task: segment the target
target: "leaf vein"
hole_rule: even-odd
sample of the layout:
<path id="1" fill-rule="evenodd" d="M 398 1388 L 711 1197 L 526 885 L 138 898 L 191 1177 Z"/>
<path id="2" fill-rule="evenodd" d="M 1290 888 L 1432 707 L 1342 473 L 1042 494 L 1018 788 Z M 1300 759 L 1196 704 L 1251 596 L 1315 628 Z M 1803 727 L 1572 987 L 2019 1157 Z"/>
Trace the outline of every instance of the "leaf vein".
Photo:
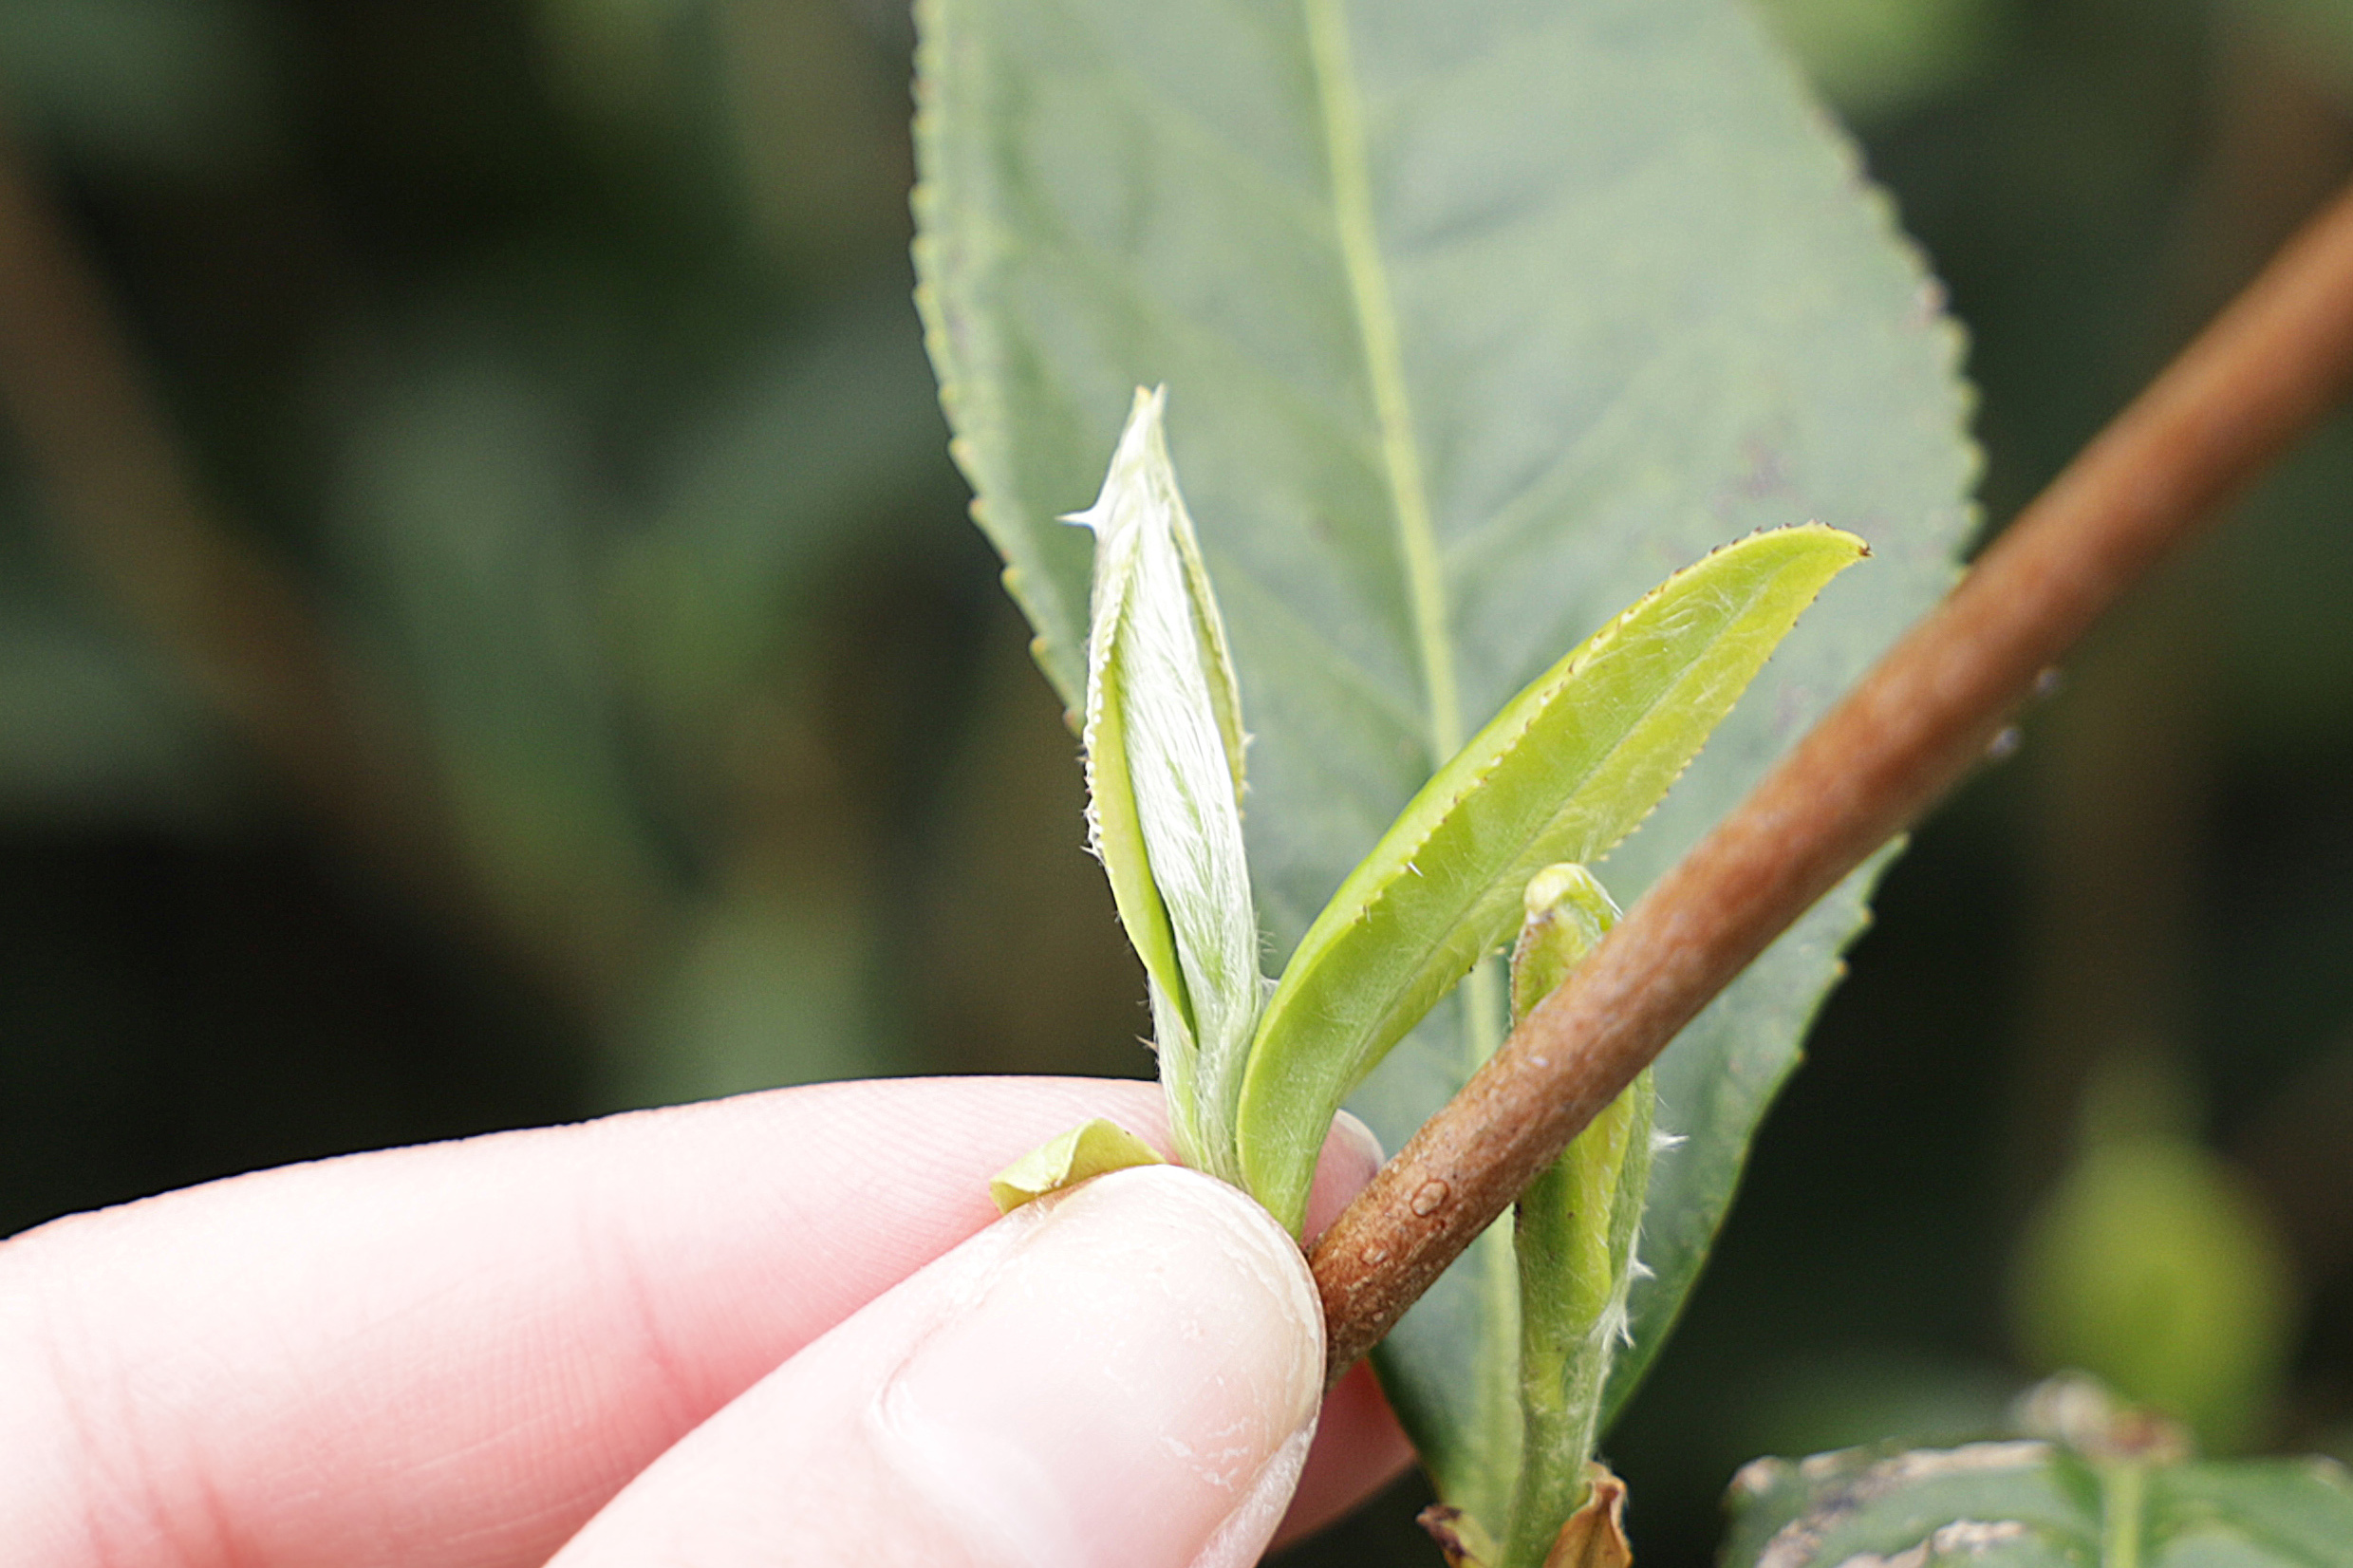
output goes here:
<path id="1" fill-rule="evenodd" d="M 1373 215 L 1363 114 L 1341 0 L 1305 0 L 1305 12 L 1332 175 L 1335 224 L 1373 398 L 1385 476 L 1389 488 L 1427 701 L 1429 706 L 1428 736 L 1433 769 L 1460 749 L 1465 737 L 1441 560 L 1434 536 L 1407 384 L 1399 329 Z"/>

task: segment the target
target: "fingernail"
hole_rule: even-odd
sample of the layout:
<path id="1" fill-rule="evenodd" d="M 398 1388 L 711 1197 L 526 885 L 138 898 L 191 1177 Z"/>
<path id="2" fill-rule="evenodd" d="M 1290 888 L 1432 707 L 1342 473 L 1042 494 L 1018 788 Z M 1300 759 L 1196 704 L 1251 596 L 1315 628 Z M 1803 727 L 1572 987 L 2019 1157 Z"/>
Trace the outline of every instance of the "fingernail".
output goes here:
<path id="1" fill-rule="evenodd" d="M 1298 1247 L 1264 1211 L 1230 1186 L 1193 1172 L 1164 1166 L 1115 1172 L 1000 1222 L 1027 1227 L 966 1304 L 951 1312 L 891 1377 L 876 1409 L 879 1451 L 970 1533 L 975 1560 L 1024 1565 L 1218 1568 L 1253 1561 L 1279 1521 L 1309 1444 L 1321 1390 L 1322 1328 L 1317 1296 Z"/>

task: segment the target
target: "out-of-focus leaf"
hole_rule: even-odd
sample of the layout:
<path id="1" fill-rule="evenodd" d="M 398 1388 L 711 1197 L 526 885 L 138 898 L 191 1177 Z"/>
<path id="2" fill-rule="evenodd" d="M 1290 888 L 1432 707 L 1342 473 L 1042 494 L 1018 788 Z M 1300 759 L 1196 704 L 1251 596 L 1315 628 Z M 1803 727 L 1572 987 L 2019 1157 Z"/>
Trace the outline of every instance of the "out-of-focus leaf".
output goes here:
<path id="1" fill-rule="evenodd" d="M 651 986 L 648 1002 L 616 1042 L 620 1050 L 607 1068 L 607 1095 L 613 1105 L 658 1105 L 707 1099 L 769 1088 L 872 1075 L 895 1065 L 880 1055 L 868 990 L 876 921 L 861 891 L 829 879 L 824 887 L 795 887 L 787 893 L 736 890 L 687 911 L 676 938 L 677 953 Z"/>
<path id="2" fill-rule="evenodd" d="M 2167 1464 L 2123 1458 L 2092 1459 L 2049 1442 L 2017 1441 L 1896 1454 L 1853 1449 L 1803 1461 L 1758 1460 L 1741 1471 L 1730 1492 L 1736 1518 L 1722 1559 L 1727 1568 L 1824 1568 L 1859 1562 L 2015 1568 L 2341 1568 L 2353 1559 L 2353 1480 L 2335 1463 L 2318 1459 Z"/>
<path id="3" fill-rule="evenodd" d="M 905 236 L 906 178 L 905 83 L 906 7 L 845 4 L 840 0 L 726 0 L 709 8 L 720 67 L 715 92 L 729 111 L 733 148 L 753 222 L 775 252 L 804 267 L 835 267 L 848 260 L 895 262 Z M 878 48 L 877 32 L 890 33 L 889 44 Z"/>
<path id="4" fill-rule="evenodd" d="M 537 0 L 532 8 L 552 81 L 570 103 L 601 119 L 624 121 L 673 113 L 692 54 L 683 36 L 687 24 L 710 9 L 704 0 Z"/>
<path id="5" fill-rule="evenodd" d="M 878 526 L 933 502 L 952 507 L 955 480 L 940 455 L 936 392 L 904 295 L 857 303 L 829 314 L 769 351 L 740 387 L 698 414 L 661 461 L 665 471 L 648 524 L 616 546 L 603 567 L 601 591 L 633 692 L 659 726 L 690 727 L 713 723 L 770 671 L 785 628 L 851 546 L 871 540 Z"/>
<path id="6" fill-rule="evenodd" d="M 2026 1353 L 2047 1372 L 2081 1367 L 2128 1397 L 2187 1421 L 2209 1447 L 2228 1451 L 2244 1446 L 2269 1409 L 2294 1341 L 2296 1309 L 2288 1259 L 2276 1224 L 2239 1178 L 2217 1158 L 2186 1139 L 2142 1136 L 2093 1143 L 2041 1204 L 2022 1238 L 2012 1287 L 2013 1314 Z"/>
<path id="7" fill-rule="evenodd" d="M 2353 0 L 2239 0 L 2231 9 L 2263 27 L 2300 70 L 2344 95 L 2353 93 Z"/>
<path id="8" fill-rule="evenodd" d="M 486 352 L 456 349 L 387 370 L 377 394 L 362 406 L 341 473 L 333 515 L 337 559 L 392 638 L 420 692 L 458 824 L 495 900 L 514 917 L 553 930 L 624 977 L 637 963 L 666 885 L 634 803 L 620 751 L 606 648 L 600 640 L 583 550 L 600 518 L 597 499 L 584 485 L 586 439 L 558 401 L 519 367 Z"/>
<path id="9" fill-rule="evenodd" d="M 0 9 L 0 70 L 14 110 L 70 155 L 101 164 L 181 176 L 221 172 L 249 162 L 271 150 L 279 133 L 271 47 L 254 9 L 229 0 L 11 0 Z"/>
<path id="10" fill-rule="evenodd" d="M 125 817 L 177 822 L 216 813 L 224 803 L 223 763 L 212 724 L 200 704 L 174 685 L 142 652 L 67 617 L 57 606 L 0 605 L 0 814 L 9 819 L 89 824 Z"/>
<path id="11" fill-rule="evenodd" d="M 2021 1387 L 2018 1375 L 1989 1364 L 1955 1361 L 1841 1340 L 1833 1346 L 1790 1353 L 1749 1365 L 1724 1382 L 1724 1408 L 1730 1413 L 1694 1440 L 1694 1456 L 1720 1476 L 1759 1452 L 1808 1452 L 1891 1441 L 1908 1447 L 1950 1447 L 2010 1432 L 2009 1412 Z"/>
<path id="12" fill-rule="evenodd" d="M 2216 684 L 2230 693 L 2231 729 L 2277 756 L 2341 744 L 2353 729 L 2353 639 L 2345 638 L 2344 606 L 2353 594 L 2353 531 L 2316 524 L 2330 516 L 2353 482 L 2353 420 L 2341 414 L 2306 439 L 2265 477 L 2241 510 L 2229 551 L 2213 563 L 2222 588 L 2213 604 L 2219 634 Z M 2353 65 L 2353 0 L 2344 6 L 2349 65 Z M 2253 980 L 2240 965 L 2239 981 Z"/>
<path id="13" fill-rule="evenodd" d="M 1260 916 L 1283 955 L 1405 804 L 1488 713 L 1668 571 L 1757 528 L 1821 519 L 1868 538 L 1881 561 L 1808 618 L 1651 823 L 1614 856 L 1606 875 L 1636 897 L 1950 581 L 1972 470 L 1951 327 L 1879 199 L 1747 11 L 1730 0 L 1315 0 L 1292 9 L 1080 0 L 1047 10 L 1004 0 L 924 0 L 920 18 L 918 261 L 930 343 L 962 463 L 1065 705 L 1079 704 L 1088 573 L 1086 543 L 1053 519 L 1087 500 L 1135 384 L 1170 386 L 1178 460 L 1229 631 L 1254 733 L 1247 834 Z M 1660 1125 L 1689 1141 L 1658 1159 L 1632 1347 L 1615 1375 L 1622 1398 L 1674 1316 L 1727 1203 L 1749 1138 L 1860 919 L 1864 875 L 1825 900 L 1681 1037 L 1659 1066 Z M 1400 1046 L 1351 1103 L 1393 1148 L 1501 1038 L 1503 986 L 1486 967 Z M 1480 1298 L 1440 1282 L 1383 1353 L 1386 1385 L 1424 1446 L 1447 1441 Z M 1506 1239 L 1492 1231 L 1453 1273 L 1513 1272 Z"/>
<path id="14" fill-rule="evenodd" d="M 1989 63 L 2008 17 L 2008 0 L 1760 0 L 1765 15 L 1802 64 L 1814 84 L 1843 111 L 1859 119 L 1883 116 L 1913 107 L 1960 84 Z"/>

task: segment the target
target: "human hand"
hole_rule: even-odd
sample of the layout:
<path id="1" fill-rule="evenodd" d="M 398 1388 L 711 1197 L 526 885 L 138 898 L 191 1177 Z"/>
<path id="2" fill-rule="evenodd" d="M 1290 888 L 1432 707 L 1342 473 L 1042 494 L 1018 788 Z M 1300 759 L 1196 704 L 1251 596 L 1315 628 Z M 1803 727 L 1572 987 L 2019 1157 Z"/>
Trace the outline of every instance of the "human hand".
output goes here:
<path id="1" fill-rule="evenodd" d="M 964 1078 L 830 1085 L 264 1172 L 53 1224 L 0 1245 L 0 1532 L 13 1566 L 504 1568 L 795 1563 L 1230 1564 L 1253 1561 L 1280 1519 L 1321 1384 L 1320 1325 L 1298 1252 L 1257 1206 L 1205 1177 L 1162 1167 L 1117 1173 L 992 1225 L 986 1176 L 1050 1136 L 1100 1113 L 1167 1147 L 1157 1091 L 1146 1083 Z M 1404 1440 L 1360 1368 L 1329 1400 L 1283 1529 L 1294 1534 L 1344 1511 L 1404 1465 Z M 1327 1146 L 1309 1223 L 1322 1223 L 1371 1173 L 1376 1153 L 1343 1126 Z"/>

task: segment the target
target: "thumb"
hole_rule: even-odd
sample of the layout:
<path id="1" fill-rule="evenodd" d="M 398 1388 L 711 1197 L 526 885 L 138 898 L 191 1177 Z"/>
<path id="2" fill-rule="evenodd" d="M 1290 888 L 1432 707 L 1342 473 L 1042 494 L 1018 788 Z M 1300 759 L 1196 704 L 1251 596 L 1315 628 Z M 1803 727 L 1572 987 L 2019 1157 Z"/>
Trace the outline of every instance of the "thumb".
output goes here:
<path id="1" fill-rule="evenodd" d="M 824 1563 L 1155 1568 L 1229 1568 L 1256 1561 L 1281 1518 L 1313 1433 L 1322 1379 L 1323 1328 L 1317 1297 L 1298 1245 L 1257 1204 L 1222 1182 L 1170 1166 L 1121 1170 L 1015 1212 L 870 1303 L 703 1424 L 634 1481 L 558 1557 L 551 1568 L 673 1561 L 711 1568 Z"/>

